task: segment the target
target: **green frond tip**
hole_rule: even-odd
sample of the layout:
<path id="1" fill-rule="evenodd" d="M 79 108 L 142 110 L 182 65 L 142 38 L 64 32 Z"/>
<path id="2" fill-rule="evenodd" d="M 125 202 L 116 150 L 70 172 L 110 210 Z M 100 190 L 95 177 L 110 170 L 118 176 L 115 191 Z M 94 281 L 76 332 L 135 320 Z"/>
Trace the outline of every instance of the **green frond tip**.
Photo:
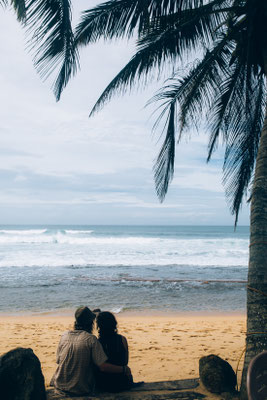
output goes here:
<path id="1" fill-rule="evenodd" d="M 0 7 L 1 5 L 4 9 L 8 4 L 8 1 L 6 0 L 0 0 Z"/>
<path id="2" fill-rule="evenodd" d="M 165 197 L 168 190 L 169 184 L 173 177 L 174 170 L 175 150 L 175 103 L 172 103 L 170 107 L 168 118 L 168 125 L 165 139 L 161 149 L 154 166 L 154 177 L 156 189 L 156 192 L 160 201 L 163 202 Z"/>
<path id="3" fill-rule="evenodd" d="M 13 7 L 16 13 L 18 21 L 23 22 L 25 21 L 26 17 L 26 1 L 24 0 L 11 0 L 11 4 Z M 4 3 L 8 3 L 6 2 L 4 1 Z"/>
<path id="4" fill-rule="evenodd" d="M 72 29 L 72 23 L 71 0 L 30 0 L 27 4 L 27 16 L 26 20 L 27 32 L 31 37 L 29 41 L 29 49 L 34 52 L 34 64 L 38 72 L 43 79 L 48 78 L 53 71 L 58 75 L 54 84 L 54 92 L 58 101 L 62 91 L 68 82 L 71 76 L 75 74 L 79 65 L 78 56 L 78 52 L 74 45 L 74 35 Z"/>

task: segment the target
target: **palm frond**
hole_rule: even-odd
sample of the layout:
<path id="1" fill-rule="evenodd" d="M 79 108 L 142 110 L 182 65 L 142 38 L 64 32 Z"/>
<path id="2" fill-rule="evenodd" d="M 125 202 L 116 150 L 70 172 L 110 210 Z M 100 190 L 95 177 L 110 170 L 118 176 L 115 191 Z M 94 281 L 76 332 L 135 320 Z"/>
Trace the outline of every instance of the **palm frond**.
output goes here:
<path id="1" fill-rule="evenodd" d="M 180 28 L 181 33 L 179 34 L 189 38 L 189 52 L 191 44 L 190 39 L 193 35 L 194 31 L 198 32 L 197 40 L 201 40 L 202 44 L 209 45 L 212 41 L 217 40 L 220 31 L 226 30 L 223 28 L 229 12 L 229 7 L 223 7 L 227 4 L 227 0 L 214 0 L 204 4 L 200 4 L 195 8 L 184 9 L 172 14 L 165 15 L 151 19 L 149 25 L 140 34 L 141 39 L 138 44 L 146 43 L 150 41 L 157 40 L 159 35 L 162 35 L 167 29 L 176 32 L 174 29 Z"/>
<path id="2" fill-rule="evenodd" d="M 230 68 L 231 72 L 226 73 L 226 78 L 222 81 L 218 95 L 217 99 L 215 99 L 213 107 L 210 109 L 209 118 L 209 126 L 210 136 L 208 148 L 208 154 L 207 161 L 209 162 L 218 142 L 220 133 L 223 133 L 223 128 L 225 121 L 225 115 L 229 113 L 232 105 L 235 94 L 236 84 L 238 80 L 239 75 L 241 72 L 242 67 L 239 62 L 234 68 Z M 227 134 L 225 131 L 225 135 L 224 139 L 226 139 Z"/>
<path id="3" fill-rule="evenodd" d="M 253 173 L 259 144 L 259 140 L 264 119 L 264 115 L 266 96 L 266 88 L 263 75 L 259 76 L 255 76 L 249 67 L 244 66 L 241 70 L 241 72 L 236 84 L 236 92 L 229 106 L 228 115 L 226 119 L 227 138 L 224 168 L 224 182 L 226 186 L 226 195 L 230 203 L 230 207 L 233 214 L 235 214 L 235 224 L 237 224 L 240 208 L 242 203 L 242 199 L 247 190 Z M 244 92 L 246 96 L 244 100 Z"/>
<path id="4" fill-rule="evenodd" d="M 57 100 L 58 100 L 63 89 L 66 85 L 71 75 L 75 74 L 76 70 L 79 65 L 78 58 L 78 53 L 74 46 L 74 37 L 71 24 L 71 0 L 31 0 L 27 2 L 27 22 L 28 30 L 32 35 L 31 51 L 37 47 L 35 51 L 34 63 L 42 78 L 47 78 L 55 69 L 59 70 L 58 76 L 54 84 L 54 90 Z"/>
<path id="5" fill-rule="evenodd" d="M 153 18 L 160 18 L 165 15 L 171 15 L 185 9 L 191 9 L 203 5 L 203 0 L 127 0 L 112 0 L 103 3 L 90 10 L 83 12 L 81 20 L 76 30 L 76 41 L 78 45 L 85 45 L 96 41 L 101 38 L 107 39 L 127 37 L 128 38 L 132 36 L 136 29 L 139 35 L 143 30 L 147 28 Z"/>
<path id="6" fill-rule="evenodd" d="M 22 21 L 24 22 L 26 18 L 26 7 L 25 0 L 11 0 L 11 4 L 13 7 L 16 13 L 18 21 L 22 22 Z M 5 0 L 4 3 L 6 3 Z"/>
<path id="7" fill-rule="evenodd" d="M 3 9 L 4 8 L 8 5 L 8 0 L 0 0 L 0 5 Z"/>
<path id="8" fill-rule="evenodd" d="M 196 127 L 198 126 L 201 119 L 205 118 L 205 114 L 208 114 L 210 109 L 213 109 L 214 101 L 219 90 L 220 84 L 228 66 L 228 62 L 231 52 L 231 43 L 225 35 L 212 51 L 206 51 L 206 53 L 196 67 L 194 67 L 184 79 L 180 87 L 180 105 L 181 109 L 180 114 L 180 133 L 193 122 Z"/>
<path id="9" fill-rule="evenodd" d="M 248 51 L 247 51 L 249 58 L 247 61 L 252 65 L 254 69 L 254 73 L 260 66 L 261 72 L 264 72 L 264 60 L 262 48 L 266 45 L 267 36 L 266 17 L 266 2 L 261 0 L 246 0 L 246 15 L 245 22 L 246 26 L 245 31 L 245 35 L 246 44 Z"/>
<path id="10" fill-rule="evenodd" d="M 133 33 L 137 25 L 139 25 L 139 29 L 147 25 L 149 21 L 149 6 L 147 1 L 134 0 L 121 0 L 113 1 L 115 0 L 103 3 L 92 9 L 83 12 L 82 14 L 81 21 L 77 27 L 75 35 L 77 45 L 84 45 L 95 42 L 102 37 L 105 39 L 109 38 L 109 39 L 127 36 L 129 38 Z"/>
<path id="11" fill-rule="evenodd" d="M 144 36 L 138 41 L 137 52 L 130 61 L 109 84 L 97 101 L 90 114 L 92 115 L 104 106 L 104 104 L 110 100 L 115 93 L 119 94 L 124 93 L 127 88 L 131 89 L 136 80 L 140 81 L 143 76 L 145 84 L 150 77 L 150 72 L 157 67 L 159 73 L 161 73 L 161 65 L 168 59 L 174 62 L 177 58 L 181 58 L 185 52 L 195 50 L 199 45 L 201 39 L 206 36 L 207 31 L 212 29 L 203 26 L 208 26 L 208 21 L 204 25 L 205 18 L 205 14 L 186 10 L 180 12 L 180 24 L 171 25 L 165 24 L 163 30 L 161 25 L 158 30 L 151 32 Z M 224 0 L 216 0 L 219 1 L 226 1 Z M 219 38 L 219 31 L 217 34 Z"/>
<path id="12" fill-rule="evenodd" d="M 157 158 L 156 162 L 154 166 L 154 177 L 156 189 L 157 194 L 161 202 L 163 202 L 168 189 L 170 183 L 173 177 L 174 170 L 175 150 L 175 137 L 176 129 L 175 125 L 176 117 L 176 104 L 172 103 L 170 107 L 168 118 L 168 123 L 166 137 L 160 152 Z"/>
<path id="13" fill-rule="evenodd" d="M 160 107 L 162 111 L 155 123 L 156 127 L 163 118 L 167 118 L 164 124 L 165 129 L 167 127 L 165 140 L 157 160 L 154 166 L 154 174 L 157 194 L 160 200 L 163 200 L 167 192 L 169 183 L 173 175 L 174 163 L 172 159 L 168 160 L 168 156 L 172 157 L 175 151 L 168 151 L 170 144 L 177 133 L 179 139 L 185 127 L 190 123 L 195 122 L 196 127 L 203 116 L 204 110 L 212 107 L 213 100 L 218 90 L 219 83 L 227 67 L 227 61 L 231 53 L 231 48 L 229 48 L 228 40 L 224 37 L 211 52 L 208 50 L 202 60 L 192 67 L 184 78 L 172 78 L 171 83 L 165 86 L 150 100 L 148 104 L 155 102 L 161 102 Z M 179 107 L 178 116 L 178 124 L 175 123 L 174 118 L 175 114 L 172 110 Z"/>

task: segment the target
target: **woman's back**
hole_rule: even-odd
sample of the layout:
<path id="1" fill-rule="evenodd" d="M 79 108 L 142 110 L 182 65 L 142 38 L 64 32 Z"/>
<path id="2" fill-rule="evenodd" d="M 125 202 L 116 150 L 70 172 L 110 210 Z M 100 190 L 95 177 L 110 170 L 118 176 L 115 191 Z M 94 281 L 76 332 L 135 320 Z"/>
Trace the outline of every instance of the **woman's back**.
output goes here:
<path id="1" fill-rule="evenodd" d="M 120 366 L 127 366 L 128 362 L 128 348 L 127 341 L 125 337 L 117 333 L 117 322 L 113 314 L 108 312 L 100 312 L 97 317 L 97 324 L 99 332 L 99 340 L 108 359 L 108 363 Z M 113 392 L 117 392 L 129 389 L 132 386 L 133 382 L 132 376 L 128 376 L 124 374 L 111 374 L 100 372 L 97 375 L 97 385 L 99 390 Z"/>
<path id="2" fill-rule="evenodd" d="M 124 345 L 123 342 L 123 338 L 125 341 L 125 338 L 120 335 L 116 333 L 114 333 L 109 335 L 100 337 L 99 340 L 104 350 L 104 351 L 108 358 L 108 362 L 117 365 L 122 366 L 126 366 L 128 362 L 128 353 L 127 349 Z"/>

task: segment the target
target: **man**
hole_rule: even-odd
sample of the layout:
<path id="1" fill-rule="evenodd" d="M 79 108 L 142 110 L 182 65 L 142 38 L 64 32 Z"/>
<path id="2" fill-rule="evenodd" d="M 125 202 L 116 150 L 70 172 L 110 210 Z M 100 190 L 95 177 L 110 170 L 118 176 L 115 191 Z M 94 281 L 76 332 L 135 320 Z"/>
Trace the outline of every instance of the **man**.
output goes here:
<path id="1" fill-rule="evenodd" d="M 118 374 L 125 374 L 129 375 L 131 372 L 129 367 L 116 366 L 106 362 L 107 358 L 100 343 L 92 333 L 95 315 L 88 307 L 79 307 L 75 313 L 75 319 L 74 330 L 65 332 L 62 336 L 58 346 L 57 355 L 57 361 L 58 367 L 51 381 L 51 385 L 57 389 L 71 394 L 80 395 L 90 395 L 94 394 L 95 386 L 95 376 L 94 372 L 96 368 L 103 372 Z"/>

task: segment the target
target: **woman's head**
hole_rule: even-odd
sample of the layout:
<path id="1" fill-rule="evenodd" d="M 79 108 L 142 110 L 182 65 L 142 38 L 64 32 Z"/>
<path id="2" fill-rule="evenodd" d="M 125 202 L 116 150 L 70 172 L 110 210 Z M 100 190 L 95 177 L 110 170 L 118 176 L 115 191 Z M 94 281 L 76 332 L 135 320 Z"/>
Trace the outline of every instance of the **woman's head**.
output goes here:
<path id="1" fill-rule="evenodd" d="M 96 323 L 97 321 L 97 325 L 99 332 L 100 336 L 103 336 L 111 334 L 117 333 L 117 321 L 115 317 L 112 313 L 108 312 L 100 312 L 97 316 Z"/>

